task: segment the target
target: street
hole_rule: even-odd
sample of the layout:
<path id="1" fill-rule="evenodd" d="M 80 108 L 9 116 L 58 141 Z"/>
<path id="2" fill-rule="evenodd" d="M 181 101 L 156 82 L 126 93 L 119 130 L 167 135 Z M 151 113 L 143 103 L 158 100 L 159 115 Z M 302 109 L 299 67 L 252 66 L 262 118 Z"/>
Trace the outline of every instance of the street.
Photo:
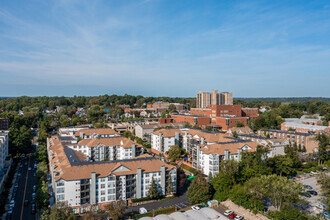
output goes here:
<path id="1" fill-rule="evenodd" d="M 12 217 L 11 219 L 16 220 L 33 220 L 37 217 L 34 216 L 36 215 L 31 213 L 33 187 L 36 183 L 35 177 L 34 174 L 36 170 L 35 168 L 34 170 L 34 164 L 35 160 L 34 156 L 28 157 L 27 155 L 26 159 L 22 160 L 22 164 L 23 166 L 19 169 L 21 173 L 21 176 L 18 183 L 17 193 L 15 199 L 15 205 L 13 210 Z M 24 202 L 25 200 L 29 200 L 29 204 L 25 207 Z M 29 172 L 28 167 L 32 168 Z M 25 162 L 27 162 L 27 165 L 25 165 Z"/>

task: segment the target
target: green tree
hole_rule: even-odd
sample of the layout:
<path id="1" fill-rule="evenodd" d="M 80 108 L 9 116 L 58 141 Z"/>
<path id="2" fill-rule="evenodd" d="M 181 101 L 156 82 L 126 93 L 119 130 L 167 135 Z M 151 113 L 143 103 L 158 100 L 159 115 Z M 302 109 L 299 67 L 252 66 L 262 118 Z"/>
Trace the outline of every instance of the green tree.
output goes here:
<path id="1" fill-rule="evenodd" d="M 239 138 L 237 132 L 235 131 L 234 130 L 232 134 L 234 138 Z"/>
<path id="2" fill-rule="evenodd" d="M 173 193 L 174 191 L 174 185 L 171 177 L 169 175 L 166 182 L 166 193 L 169 194 Z"/>
<path id="3" fill-rule="evenodd" d="M 168 108 L 168 111 L 171 112 L 175 110 L 176 110 L 176 106 L 174 104 L 170 104 Z"/>
<path id="4" fill-rule="evenodd" d="M 181 153 L 182 152 L 181 148 L 177 145 L 172 145 L 174 146 L 171 146 L 168 152 L 168 159 L 172 162 L 174 162 L 180 159 Z"/>
<path id="5" fill-rule="evenodd" d="M 148 195 L 150 199 L 158 199 L 160 197 L 160 193 L 159 193 L 157 184 L 155 182 L 153 177 L 152 176 L 152 181 L 150 185 L 149 192 L 148 190 Z"/>
<path id="6" fill-rule="evenodd" d="M 318 151 L 319 161 L 319 165 L 322 165 L 324 162 L 325 161 L 329 159 L 329 156 L 328 156 L 330 137 L 322 133 L 323 134 L 319 134 L 316 136 L 316 140 L 319 142 L 318 147 L 319 145 Z"/>
<path id="7" fill-rule="evenodd" d="M 244 127 L 244 123 L 239 121 L 236 123 L 236 127 Z"/>
<path id="8" fill-rule="evenodd" d="M 212 198 L 212 189 L 210 185 L 205 179 L 202 175 L 197 175 L 192 182 L 189 187 L 187 192 L 187 196 L 191 204 L 194 204 L 208 201 L 209 200 Z"/>
<path id="9" fill-rule="evenodd" d="M 108 212 L 108 217 L 110 217 L 115 220 L 120 219 L 121 219 L 125 216 L 126 210 L 126 203 L 125 201 L 120 199 L 121 200 L 115 201 L 110 203 L 105 206 L 105 211 Z"/>

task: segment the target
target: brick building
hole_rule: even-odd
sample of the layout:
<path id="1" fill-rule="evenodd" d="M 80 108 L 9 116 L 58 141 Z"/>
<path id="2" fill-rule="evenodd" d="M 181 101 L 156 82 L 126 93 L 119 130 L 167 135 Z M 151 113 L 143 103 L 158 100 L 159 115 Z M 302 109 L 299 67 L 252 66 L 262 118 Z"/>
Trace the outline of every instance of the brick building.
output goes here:
<path id="1" fill-rule="evenodd" d="M 206 126 L 210 124 L 210 118 L 205 116 L 193 115 L 185 115 L 175 114 L 170 117 L 173 118 L 173 122 L 176 123 L 184 123 L 186 122 L 192 125 L 202 126 Z"/>
<path id="2" fill-rule="evenodd" d="M 8 118 L 0 118 L 0 130 L 9 130 L 9 124 L 10 126 L 9 119 Z"/>
<path id="3" fill-rule="evenodd" d="M 252 118 L 250 119 L 254 119 L 258 118 L 258 114 L 259 110 L 258 108 L 242 108 L 242 116 Z"/>
<path id="4" fill-rule="evenodd" d="M 281 124 L 281 130 L 287 131 L 292 130 L 297 131 L 295 132 L 310 133 L 324 132 L 328 132 L 330 131 L 330 127 L 324 126 L 307 124 L 292 122 L 285 122 Z"/>
<path id="5" fill-rule="evenodd" d="M 215 118 L 215 122 L 212 121 L 212 123 L 218 125 L 222 127 L 222 130 L 228 131 L 229 129 L 237 126 L 238 125 L 236 124 L 240 122 L 244 124 L 244 126 L 247 126 L 248 120 L 248 118 L 246 117 L 226 116 L 228 117 L 217 117 Z"/>
<path id="6" fill-rule="evenodd" d="M 306 133 L 291 131 L 280 130 L 270 129 L 262 129 L 258 131 L 258 135 L 266 137 L 268 136 L 271 138 L 281 138 L 287 140 L 291 144 L 292 144 L 296 143 L 299 147 L 300 144 L 302 148 L 304 145 L 306 149 L 306 153 L 310 153 L 317 152 L 318 147 L 318 143 L 315 139 L 315 135 L 310 133 Z"/>

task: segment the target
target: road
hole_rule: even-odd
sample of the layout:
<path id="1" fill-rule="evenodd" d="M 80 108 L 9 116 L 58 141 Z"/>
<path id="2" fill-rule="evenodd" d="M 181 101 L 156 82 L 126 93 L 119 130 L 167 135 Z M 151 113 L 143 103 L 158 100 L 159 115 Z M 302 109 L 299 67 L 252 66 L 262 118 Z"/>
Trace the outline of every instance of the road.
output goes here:
<path id="1" fill-rule="evenodd" d="M 13 220 L 35 220 L 36 218 L 35 214 L 31 214 L 31 205 L 33 189 L 33 185 L 37 184 L 36 183 L 36 180 L 33 174 L 35 173 L 36 169 L 33 168 L 35 160 L 34 156 L 28 157 L 28 156 L 22 161 L 23 167 L 19 169 L 21 169 L 21 176 L 18 185 L 17 193 L 15 199 L 15 206 L 13 210 L 12 217 Z M 24 205 L 24 200 L 27 200 L 25 199 L 29 200 L 29 205 L 27 206 Z M 32 169 L 30 172 L 27 167 L 31 167 Z M 25 162 L 27 162 L 27 165 L 25 165 Z"/>

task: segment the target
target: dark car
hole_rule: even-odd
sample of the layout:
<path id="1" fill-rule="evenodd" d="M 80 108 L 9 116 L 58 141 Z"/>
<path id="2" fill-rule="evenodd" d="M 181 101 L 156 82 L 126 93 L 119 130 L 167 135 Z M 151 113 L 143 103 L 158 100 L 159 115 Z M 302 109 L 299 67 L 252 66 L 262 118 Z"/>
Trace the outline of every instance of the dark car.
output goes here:
<path id="1" fill-rule="evenodd" d="M 307 192 L 313 195 L 317 195 L 318 193 L 317 192 L 313 190 L 311 190 L 307 191 Z"/>
<path id="2" fill-rule="evenodd" d="M 36 205 L 33 203 L 31 207 L 31 213 L 34 214 L 36 213 Z"/>
<path id="3" fill-rule="evenodd" d="M 306 197 L 310 198 L 311 196 L 309 193 L 305 192 L 304 192 L 300 194 Z"/>
<path id="4" fill-rule="evenodd" d="M 25 206 L 28 206 L 29 205 L 29 201 L 27 200 L 25 200 L 24 203 Z"/>
<path id="5" fill-rule="evenodd" d="M 304 188 L 309 189 L 314 189 L 309 185 L 303 185 Z"/>

